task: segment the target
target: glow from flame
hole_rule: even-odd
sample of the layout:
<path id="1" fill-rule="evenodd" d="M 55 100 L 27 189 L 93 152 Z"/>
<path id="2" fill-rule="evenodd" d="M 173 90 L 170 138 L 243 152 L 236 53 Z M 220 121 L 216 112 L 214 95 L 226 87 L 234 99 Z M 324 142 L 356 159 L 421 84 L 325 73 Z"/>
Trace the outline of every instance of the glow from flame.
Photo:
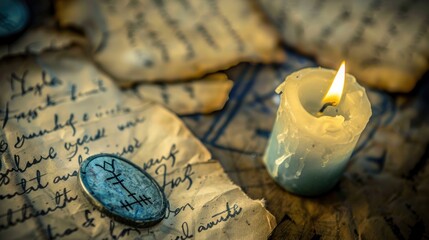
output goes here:
<path id="1" fill-rule="evenodd" d="M 322 104 L 330 103 L 334 106 L 337 106 L 340 102 L 344 87 L 345 75 L 345 61 L 343 61 L 328 91 L 324 97 L 322 101 Z"/>

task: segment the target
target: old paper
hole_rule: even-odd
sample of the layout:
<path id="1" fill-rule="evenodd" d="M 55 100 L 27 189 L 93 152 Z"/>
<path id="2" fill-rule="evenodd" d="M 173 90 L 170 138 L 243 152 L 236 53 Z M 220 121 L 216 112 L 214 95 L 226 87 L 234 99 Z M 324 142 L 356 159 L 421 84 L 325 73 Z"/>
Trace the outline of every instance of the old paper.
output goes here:
<path id="1" fill-rule="evenodd" d="M 163 84 L 140 84 L 136 86 L 130 91 L 136 94 L 142 99 L 157 102 L 162 104 L 169 109 L 176 113 L 181 115 L 201 113 L 210 113 L 222 109 L 228 99 L 229 93 L 232 87 L 233 83 L 224 73 L 217 73 L 206 76 L 203 78 L 190 82 Z"/>
<path id="2" fill-rule="evenodd" d="M 232 184 L 218 162 L 211 159 L 211 155 L 175 115 L 158 105 L 121 92 L 107 75 L 100 72 L 84 58 L 79 50 L 73 49 L 62 52 L 51 52 L 36 56 L 13 58 L 0 62 L 0 88 L 4 90 L 0 97 L 1 110 L 0 169 L 0 238 L 5 239 L 123 239 L 265 239 L 274 227 L 275 219 L 264 207 L 262 202 L 249 199 L 236 185 Z M 76 176 L 79 164 L 87 157 L 98 153 L 113 153 L 131 160 L 151 174 L 163 189 L 170 203 L 166 217 L 159 225 L 145 229 L 134 228 L 114 221 L 94 209 L 82 196 Z"/>
<path id="3" fill-rule="evenodd" d="M 348 71 L 355 75 L 357 79 L 371 86 L 394 92 L 408 92 L 413 89 L 416 83 L 429 68 L 429 17 L 428 13 L 429 2 L 424 0 L 409 1 L 405 0 L 379 0 L 359 1 L 311 0 L 307 1 L 291 0 L 259 0 L 263 8 L 281 32 L 286 43 L 299 49 L 303 52 L 315 56 L 320 64 L 336 68 L 344 58 L 347 62 Z"/>
<path id="4" fill-rule="evenodd" d="M 243 0 L 230 1 L 226 0 L 212 0 L 208 1 L 190 0 L 172 1 L 144 0 L 111 1 L 95 0 L 60 0 L 56 2 L 58 19 L 61 26 L 73 26 L 83 29 L 93 46 L 95 59 L 105 71 L 109 73 L 123 83 L 131 81 L 176 81 L 189 78 L 200 77 L 209 72 L 225 69 L 242 61 L 271 62 L 284 59 L 283 52 L 279 51 L 277 34 L 264 20 L 259 12 L 249 1 Z"/>
<path id="5" fill-rule="evenodd" d="M 78 35 L 71 32 L 62 30 L 62 31 L 56 29 L 49 24 L 27 30 L 26 32 L 15 41 L 6 45 L 0 45 L 0 59 L 4 57 L 12 55 L 31 54 L 37 54 L 43 52 L 41 51 L 60 49 L 70 46 L 74 44 L 83 45 L 85 44 L 85 39 Z"/>

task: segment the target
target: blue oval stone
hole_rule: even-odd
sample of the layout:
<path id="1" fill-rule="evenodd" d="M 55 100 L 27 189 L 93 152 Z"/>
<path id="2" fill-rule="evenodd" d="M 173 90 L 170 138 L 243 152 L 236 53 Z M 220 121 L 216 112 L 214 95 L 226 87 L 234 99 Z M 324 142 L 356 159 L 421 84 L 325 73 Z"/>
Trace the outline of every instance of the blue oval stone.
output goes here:
<path id="1" fill-rule="evenodd" d="M 90 157 L 81 164 L 79 174 L 79 180 L 87 197 L 97 208 L 121 222 L 141 227 L 146 227 L 154 225 L 163 219 L 165 215 L 167 207 L 167 201 L 163 192 L 157 183 L 150 175 L 134 164 L 127 160 L 115 155 L 107 154 L 98 154 Z"/>
<path id="2" fill-rule="evenodd" d="M 30 13 L 26 3 L 20 0 L 0 0 L 0 37 L 6 37 L 12 35 L 21 31 L 25 28 L 29 20 Z"/>

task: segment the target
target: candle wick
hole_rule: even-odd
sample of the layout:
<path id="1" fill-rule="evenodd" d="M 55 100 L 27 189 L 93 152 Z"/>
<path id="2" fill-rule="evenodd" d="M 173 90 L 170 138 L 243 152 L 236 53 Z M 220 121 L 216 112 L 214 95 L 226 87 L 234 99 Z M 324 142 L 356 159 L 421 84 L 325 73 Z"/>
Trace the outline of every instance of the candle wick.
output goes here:
<path id="1" fill-rule="evenodd" d="M 334 102 L 328 102 L 324 104 L 321 108 L 318 113 L 321 114 L 323 113 L 328 106 L 334 106 L 335 105 Z"/>

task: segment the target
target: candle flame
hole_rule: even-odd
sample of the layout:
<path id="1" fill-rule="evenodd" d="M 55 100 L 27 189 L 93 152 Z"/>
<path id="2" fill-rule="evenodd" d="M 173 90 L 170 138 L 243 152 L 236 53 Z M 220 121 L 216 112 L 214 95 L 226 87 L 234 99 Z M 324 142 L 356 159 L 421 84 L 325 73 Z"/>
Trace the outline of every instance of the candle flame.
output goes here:
<path id="1" fill-rule="evenodd" d="M 337 106 L 340 102 L 344 86 L 345 76 L 345 61 L 343 61 L 331 85 L 328 91 L 324 97 L 322 101 L 322 104 L 330 103 L 334 106 Z"/>

